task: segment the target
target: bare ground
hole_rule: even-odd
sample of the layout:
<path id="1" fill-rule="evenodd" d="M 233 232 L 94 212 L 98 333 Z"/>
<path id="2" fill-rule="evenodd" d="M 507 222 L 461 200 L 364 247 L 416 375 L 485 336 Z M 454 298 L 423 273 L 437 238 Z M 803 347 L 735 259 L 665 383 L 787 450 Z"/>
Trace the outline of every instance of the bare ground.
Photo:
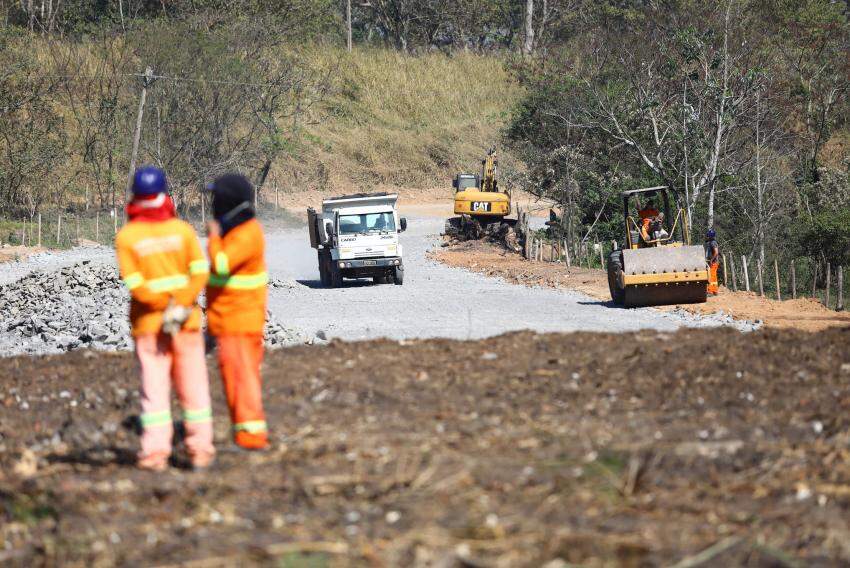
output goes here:
<path id="1" fill-rule="evenodd" d="M 529 286 L 540 286 L 575 290 L 600 300 L 610 300 L 606 273 L 602 270 L 577 267 L 567 268 L 563 263 L 531 262 L 496 245 L 482 241 L 469 241 L 450 245 L 432 252 L 431 257 L 450 266 L 459 267 Z M 722 287 L 718 296 L 710 297 L 705 304 L 678 306 L 688 311 L 699 314 L 713 314 L 721 311 L 737 319 L 751 321 L 762 321 L 766 327 L 812 331 L 819 331 L 830 327 L 850 325 L 850 312 L 838 312 L 826 308 L 820 302 L 807 298 L 780 301 L 761 297 L 753 292 L 734 292 Z"/>
<path id="2" fill-rule="evenodd" d="M 731 330 L 685 330 L 674 333 L 536 335 L 527 331 L 480 341 L 377 341 L 294 348 L 271 354 L 265 368 L 265 397 L 275 441 L 271 452 L 250 455 L 236 452 L 227 440 L 227 423 L 217 376 L 213 378 L 219 460 L 211 471 L 193 474 L 177 467 L 160 476 L 133 469 L 137 383 L 132 356 L 77 352 L 61 356 L 0 359 L 0 564 L 27 566 L 167 565 L 384 566 L 566 566 L 667 566 L 705 552 L 704 566 L 834 566 L 850 564 L 850 329 L 831 329 L 819 334 L 772 330 L 743 335 Z"/>

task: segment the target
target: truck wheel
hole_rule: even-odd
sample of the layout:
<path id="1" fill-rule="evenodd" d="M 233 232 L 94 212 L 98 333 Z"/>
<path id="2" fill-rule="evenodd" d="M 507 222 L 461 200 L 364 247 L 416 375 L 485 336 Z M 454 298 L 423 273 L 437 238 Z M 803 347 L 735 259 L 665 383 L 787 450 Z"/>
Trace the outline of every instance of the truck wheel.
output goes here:
<path id="1" fill-rule="evenodd" d="M 607 269 L 609 288 L 612 300 L 616 304 L 623 305 L 625 300 L 625 290 L 619 286 L 620 279 L 620 275 L 623 271 L 621 256 L 621 251 L 614 251 L 609 255 Z"/>
<path id="2" fill-rule="evenodd" d="M 395 285 L 399 285 L 399 286 L 403 285 L 404 276 L 404 272 L 403 267 L 399 266 L 394 268 L 393 274 L 392 278 Z"/>
<path id="3" fill-rule="evenodd" d="M 373 279 L 374 284 L 385 284 L 389 283 L 390 278 L 389 276 L 385 274 L 381 274 L 381 275 L 374 276 Z"/>
<path id="4" fill-rule="evenodd" d="M 329 282 L 331 288 L 337 288 L 342 287 L 343 283 L 342 270 L 334 263 L 330 263 L 330 267 Z"/>

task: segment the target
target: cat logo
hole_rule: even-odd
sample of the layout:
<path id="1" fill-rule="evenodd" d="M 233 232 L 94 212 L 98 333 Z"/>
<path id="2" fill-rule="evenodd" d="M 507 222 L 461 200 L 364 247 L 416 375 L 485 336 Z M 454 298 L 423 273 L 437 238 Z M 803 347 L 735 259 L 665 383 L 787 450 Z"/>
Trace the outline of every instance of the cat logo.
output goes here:
<path id="1" fill-rule="evenodd" d="M 471 202 L 471 212 L 491 212 L 491 202 Z"/>

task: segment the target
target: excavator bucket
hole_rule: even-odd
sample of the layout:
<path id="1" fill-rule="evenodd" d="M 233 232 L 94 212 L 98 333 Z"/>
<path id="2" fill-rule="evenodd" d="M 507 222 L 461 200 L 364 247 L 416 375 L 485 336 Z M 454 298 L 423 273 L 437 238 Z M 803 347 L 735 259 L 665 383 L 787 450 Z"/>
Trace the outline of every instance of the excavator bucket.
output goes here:
<path id="1" fill-rule="evenodd" d="M 708 274 L 703 248 L 699 246 L 668 246 L 628 250 L 623 250 L 623 265 L 624 303 L 625 307 L 633 307 L 706 302 Z"/>

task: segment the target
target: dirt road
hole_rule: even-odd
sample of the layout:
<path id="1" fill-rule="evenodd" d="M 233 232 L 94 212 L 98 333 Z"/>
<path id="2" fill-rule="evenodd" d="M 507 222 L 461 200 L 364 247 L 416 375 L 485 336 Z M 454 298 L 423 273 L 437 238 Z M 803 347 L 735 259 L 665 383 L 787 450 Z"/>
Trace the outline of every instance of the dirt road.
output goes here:
<path id="1" fill-rule="evenodd" d="M 444 222 L 443 218 L 410 218 L 409 231 L 402 235 L 406 272 L 404 286 L 374 285 L 369 281 L 348 281 L 343 289 L 324 289 L 319 284 L 315 251 L 310 248 L 303 229 L 280 231 L 270 235 L 267 257 L 273 277 L 297 283 L 289 288 L 272 289 L 270 297 L 270 309 L 283 323 L 312 335 L 320 331 L 328 336 L 348 340 L 370 339 L 384 337 L 399 339 L 445 337 L 462 339 L 486 337 L 510 331 L 529 329 L 540 331 L 627 331 L 639 329 L 673 330 L 681 326 L 709 326 L 729 323 L 723 318 L 703 318 L 677 313 L 663 313 L 656 310 L 617 310 L 582 294 L 569 291 L 527 287 L 449 267 L 428 258 L 427 253 L 437 244 Z"/>
<path id="2" fill-rule="evenodd" d="M 509 282 L 532 287 L 540 286 L 548 288 L 578 291 L 602 302 L 610 302 L 610 294 L 605 271 L 598 269 L 590 269 L 579 267 L 566 268 L 562 263 L 530 262 L 495 245 L 481 241 L 469 241 L 434 250 L 430 257 L 449 266 L 461 268 L 492 277 L 502 278 Z M 707 303 L 672 307 L 659 307 L 658 310 L 684 312 L 717 318 L 733 318 L 739 321 L 760 322 L 767 327 L 808 331 L 818 331 L 837 326 L 850 326 L 850 312 L 836 312 L 809 298 L 779 301 L 760 297 L 754 292 L 734 292 L 722 287 L 719 296 L 709 296 Z"/>
<path id="3" fill-rule="evenodd" d="M 133 428 L 138 407 L 133 357 L 79 352 L 46 358 L 0 359 L 0 565 L 168 565 L 203 566 L 540 566 L 556 560 L 589 566 L 668 566 L 708 549 L 712 566 L 834 566 L 850 564 L 850 417 L 850 329 L 811 334 L 762 330 L 745 336 L 735 331 L 684 330 L 676 333 L 538 335 L 525 332 L 477 342 L 435 340 L 400 343 L 382 341 L 293 348 L 271 354 L 265 368 L 265 391 L 274 444 L 270 452 L 252 455 L 235 452 L 227 440 L 228 426 L 218 379 L 213 375 L 216 442 L 221 450 L 217 466 L 206 474 L 174 469 L 160 476 L 137 471 L 130 465 L 138 440 Z"/>

